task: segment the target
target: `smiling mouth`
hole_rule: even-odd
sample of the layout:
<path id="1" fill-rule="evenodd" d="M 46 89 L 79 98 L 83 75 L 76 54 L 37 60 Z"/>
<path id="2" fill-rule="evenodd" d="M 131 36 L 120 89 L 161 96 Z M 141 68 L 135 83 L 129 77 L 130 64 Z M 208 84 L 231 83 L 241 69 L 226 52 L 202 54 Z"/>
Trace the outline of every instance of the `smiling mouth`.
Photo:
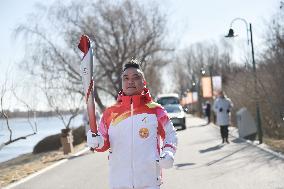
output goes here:
<path id="1" fill-rule="evenodd" d="M 128 90 L 130 88 L 131 89 L 135 89 L 137 87 L 128 87 Z"/>

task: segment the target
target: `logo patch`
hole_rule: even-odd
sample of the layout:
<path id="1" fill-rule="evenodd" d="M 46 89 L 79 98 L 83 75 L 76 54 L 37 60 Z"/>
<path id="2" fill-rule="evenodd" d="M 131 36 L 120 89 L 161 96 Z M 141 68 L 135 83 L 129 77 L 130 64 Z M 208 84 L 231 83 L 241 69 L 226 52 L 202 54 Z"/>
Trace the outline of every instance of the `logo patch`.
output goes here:
<path id="1" fill-rule="evenodd" d="M 139 130 L 139 134 L 141 138 L 147 138 L 149 135 L 149 130 L 146 128 L 142 128 Z"/>

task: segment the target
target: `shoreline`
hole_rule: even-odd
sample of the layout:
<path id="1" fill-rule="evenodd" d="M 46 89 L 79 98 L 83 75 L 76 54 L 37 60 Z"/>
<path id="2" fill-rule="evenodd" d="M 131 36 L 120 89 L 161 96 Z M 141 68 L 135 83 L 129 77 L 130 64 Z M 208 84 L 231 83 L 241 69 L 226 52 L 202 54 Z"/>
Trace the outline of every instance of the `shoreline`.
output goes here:
<path id="1" fill-rule="evenodd" d="M 20 180 L 26 177 L 47 167 L 61 160 L 70 158 L 73 155 L 83 149 L 86 148 L 86 143 L 81 143 L 81 144 L 74 146 L 74 152 L 66 155 L 63 154 L 63 151 L 61 147 L 59 150 L 47 152 L 36 154 L 29 153 L 20 155 L 20 156 L 14 158 L 0 163 L 0 188 L 4 187 L 15 182 Z"/>

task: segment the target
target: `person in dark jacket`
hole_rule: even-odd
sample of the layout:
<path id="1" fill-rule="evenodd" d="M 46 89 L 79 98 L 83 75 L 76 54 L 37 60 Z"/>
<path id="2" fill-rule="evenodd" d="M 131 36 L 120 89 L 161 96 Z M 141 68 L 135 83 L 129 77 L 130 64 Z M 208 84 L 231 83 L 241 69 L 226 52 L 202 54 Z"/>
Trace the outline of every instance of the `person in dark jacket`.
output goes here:
<path id="1" fill-rule="evenodd" d="M 205 114 L 207 118 L 207 124 L 210 124 L 211 121 L 210 117 L 211 119 L 211 105 L 209 101 L 206 101 Z"/>

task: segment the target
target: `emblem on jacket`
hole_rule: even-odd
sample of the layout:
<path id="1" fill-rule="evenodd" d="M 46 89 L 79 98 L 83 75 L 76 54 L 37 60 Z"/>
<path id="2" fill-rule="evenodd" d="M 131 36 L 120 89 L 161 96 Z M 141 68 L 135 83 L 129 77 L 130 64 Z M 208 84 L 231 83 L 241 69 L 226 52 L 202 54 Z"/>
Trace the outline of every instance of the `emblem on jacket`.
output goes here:
<path id="1" fill-rule="evenodd" d="M 141 138 L 147 138 L 149 135 L 149 130 L 146 128 L 142 128 L 139 130 L 139 134 Z"/>

